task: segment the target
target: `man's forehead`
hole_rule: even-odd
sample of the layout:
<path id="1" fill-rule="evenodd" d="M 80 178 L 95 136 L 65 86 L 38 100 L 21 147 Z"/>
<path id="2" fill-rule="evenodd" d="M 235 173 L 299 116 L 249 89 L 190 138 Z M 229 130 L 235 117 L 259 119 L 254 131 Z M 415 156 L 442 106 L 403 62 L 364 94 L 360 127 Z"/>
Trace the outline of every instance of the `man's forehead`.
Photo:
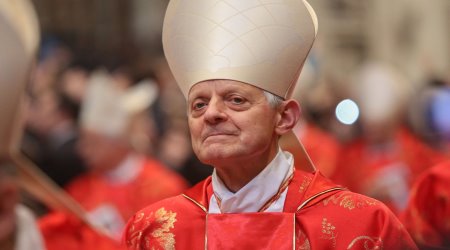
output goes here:
<path id="1" fill-rule="evenodd" d="M 216 90 L 217 91 L 239 91 L 251 93 L 262 93 L 263 90 L 250 84 L 238 81 L 225 79 L 215 79 L 213 80 L 208 80 L 200 82 L 192 86 L 192 88 L 190 89 L 188 97 L 190 98 L 194 95 L 200 92 Z"/>

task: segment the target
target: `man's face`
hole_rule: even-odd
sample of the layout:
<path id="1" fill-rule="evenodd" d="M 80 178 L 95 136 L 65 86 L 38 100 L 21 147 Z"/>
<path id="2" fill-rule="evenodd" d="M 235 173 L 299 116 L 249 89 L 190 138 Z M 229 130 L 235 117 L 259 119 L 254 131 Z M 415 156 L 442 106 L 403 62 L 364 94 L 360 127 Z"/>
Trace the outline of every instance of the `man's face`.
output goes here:
<path id="1" fill-rule="evenodd" d="M 28 126 L 36 132 L 42 135 L 48 135 L 57 122 L 58 118 L 58 104 L 56 98 L 56 94 L 51 91 L 45 91 L 38 94 L 34 99 L 31 104 L 30 109 L 28 113 Z"/>
<path id="2" fill-rule="evenodd" d="M 83 129 L 77 146 L 78 151 L 86 164 L 87 164 L 91 171 L 97 172 L 101 172 L 109 170 L 117 166 L 117 165 L 123 158 L 126 153 L 126 149 L 123 147 L 121 142 L 101 135 L 95 132 Z"/>
<path id="3" fill-rule="evenodd" d="M 277 142 L 278 137 L 274 130 L 278 115 L 277 111 L 270 106 L 262 90 L 244 83 L 228 80 L 212 80 L 199 83 L 193 86 L 188 97 L 188 118 L 193 148 L 196 154 L 202 162 L 215 166 L 237 161 L 241 160 L 252 159 L 256 157 L 267 157 L 266 154 Z"/>

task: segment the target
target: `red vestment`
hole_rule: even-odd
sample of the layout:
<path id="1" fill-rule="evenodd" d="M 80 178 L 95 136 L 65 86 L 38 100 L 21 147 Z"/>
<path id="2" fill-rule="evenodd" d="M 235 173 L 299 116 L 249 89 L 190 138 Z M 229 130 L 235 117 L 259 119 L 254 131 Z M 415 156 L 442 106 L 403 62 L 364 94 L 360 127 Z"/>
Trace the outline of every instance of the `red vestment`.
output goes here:
<path id="1" fill-rule="evenodd" d="M 409 132 L 405 129 L 400 129 L 391 144 L 379 147 L 370 145 L 362 139 L 350 144 L 343 148 L 336 171 L 331 178 L 335 182 L 348 188 L 352 191 L 370 196 L 384 202 L 393 212 L 397 214 L 403 210 L 406 206 L 412 184 L 419 174 L 425 170 L 441 161 L 443 157 L 421 142 Z"/>
<path id="2" fill-rule="evenodd" d="M 308 123 L 303 125 L 299 129 L 298 134 L 296 133 L 300 138 L 299 139 L 302 143 L 309 155 L 315 166 L 319 169 L 321 173 L 327 177 L 331 177 L 336 169 L 338 158 L 340 146 L 339 142 L 331 135 L 324 131 L 318 127 L 312 124 Z"/>
<path id="3" fill-rule="evenodd" d="M 184 180 L 176 174 L 162 166 L 159 162 L 152 160 L 146 160 L 138 175 L 130 181 L 123 183 L 112 183 L 107 181 L 104 175 L 89 173 L 80 177 L 68 186 L 68 192 L 88 212 L 90 221 L 95 224 L 99 224 L 108 229 L 118 242 L 125 226 L 126 221 L 142 208 L 162 199 L 177 195 L 183 192 L 187 186 Z M 105 242 L 105 239 L 74 218 L 58 213 L 54 214 L 52 213 L 42 219 L 41 226 L 44 233 L 44 238 L 48 250 L 53 250 L 67 249 L 65 241 L 77 246 L 83 246 L 75 249 L 100 249 L 101 244 L 96 248 L 95 242 Z M 105 249 L 113 249 L 107 241 Z"/>
<path id="4" fill-rule="evenodd" d="M 129 218 L 142 208 L 162 199 L 181 194 L 187 186 L 184 180 L 173 172 L 154 160 L 147 159 L 137 177 L 130 181 L 123 183 L 111 183 L 102 175 L 90 173 L 80 177 L 70 184 L 67 188 L 68 193 L 88 211 L 94 221 L 99 218 L 98 222 L 104 226 L 109 227 L 120 234 Z M 122 223 L 117 222 L 121 219 Z"/>
<path id="5" fill-rule="evenodd" d="M 39 227 L 42 233 L 42 235 L 45 241 L 45 246 L 47 250 L 120 250 L 125 248 L 118 243 L 118 242 L 93 230 L 78 219 L 70 215 L 57 212 L 55 212 L 45 216 L 39 220 Z"/>
<path id="6" fill-rule="evenodd" d="M 154 204 L 140 211 L 129 221 L 124 236 L 124 242 L 130 250 L 155 249 L 417 249 L 409 235 L 393 214 L 381 203 L 375 200 L 346 190 L 334 184 L 318 173 L 312 174 L 297 170 L 289 186 L 283 212 L 220 214 L 208 214 L 209 201 L 213 192 L 210 177 L 183 194 Z"/>
<path id="7" fill-rule="evenodd" d="M 412 190 L 411 197 L 407 208 L 401 218 L 405 226 L 415 241 L 420 245 L 445 247 L 450 248 L 450 161 L 438 165 L 428 170 L 419 177 Z"/>

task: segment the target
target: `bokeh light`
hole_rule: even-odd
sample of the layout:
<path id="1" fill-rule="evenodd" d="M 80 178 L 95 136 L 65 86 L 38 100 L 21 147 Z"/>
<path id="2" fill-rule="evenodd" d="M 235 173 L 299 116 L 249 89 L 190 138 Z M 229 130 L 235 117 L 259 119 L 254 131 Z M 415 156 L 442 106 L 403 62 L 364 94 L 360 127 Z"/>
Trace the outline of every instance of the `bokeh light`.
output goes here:
<path id="1" fill-rule="evenodd" d="M 345 99 L 338 104 L 335 111 L 337 119 L 342 123 L 348 125 L 354 124 L 358 119 L 360 113 L 358 105 L 352 100 L 348 99 Z"/>

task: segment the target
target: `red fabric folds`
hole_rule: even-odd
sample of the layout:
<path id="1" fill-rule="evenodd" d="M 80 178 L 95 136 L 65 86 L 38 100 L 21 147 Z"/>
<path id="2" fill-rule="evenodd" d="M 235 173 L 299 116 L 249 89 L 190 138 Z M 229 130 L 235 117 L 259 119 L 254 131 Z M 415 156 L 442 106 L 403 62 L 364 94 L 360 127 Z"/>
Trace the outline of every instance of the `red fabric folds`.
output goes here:
<path id="1" fill-rule="evenodd" d="M 158 249 L 341 249 L 417 249 L 410 236 L 389 209 L 381 203 L 373 199 L 344 190 L 323 177 L 320 173 L 311 174 L 297 170 L 289 187 L 283 212 L 277 213 L 208 214 L 208 201 L 212 194 L 212 186 L 209 178 L 182 195 L 164 200 L 154 204 L 140 211 L 129 221 L 124 236 L 124 242 L 129 250 Z"/>
<path id="2" fill-rule="evenodd" d="M 413 238 L 419 245 L 426 246 L 446 247 L 450 249 L 450 161 L 438 165 L 430 169 L 421 175 L 413 187 L 410 200 L 407 208 L 401 217 L 405 226 Z"/>
<path id="3" fill-rule="evenodd" d="M 206 219 L 207 227 L 207 249 L 293 249 L 293 245 L 295 237 L 295 214 L 291 213 L 245 213 L 241 214 L 209 214 Z"/>
<path id="4" fill-rule="evenodd" d="M 46 216 L 39 220 L 39 226 L 43 237 L 45 241 L 46 250 L 81 250 L 79 249 L 88 250 L 121 250 L 126 249 L 118 243 L 119 242 L 100 234 L 89 227 L 73 216 L 59 212 L 55 212 Z"/>

